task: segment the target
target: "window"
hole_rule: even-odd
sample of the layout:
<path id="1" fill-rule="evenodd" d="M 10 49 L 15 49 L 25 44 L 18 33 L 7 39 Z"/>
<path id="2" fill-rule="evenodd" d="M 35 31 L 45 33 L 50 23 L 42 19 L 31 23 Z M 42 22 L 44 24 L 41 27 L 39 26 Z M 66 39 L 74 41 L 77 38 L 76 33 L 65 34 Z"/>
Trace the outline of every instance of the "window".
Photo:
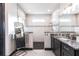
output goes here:
<path id="1" fill-rule="evenodd" d="M 45 20 L 43 19 L 33 19 L 32 22 L 45 22 Z"/>

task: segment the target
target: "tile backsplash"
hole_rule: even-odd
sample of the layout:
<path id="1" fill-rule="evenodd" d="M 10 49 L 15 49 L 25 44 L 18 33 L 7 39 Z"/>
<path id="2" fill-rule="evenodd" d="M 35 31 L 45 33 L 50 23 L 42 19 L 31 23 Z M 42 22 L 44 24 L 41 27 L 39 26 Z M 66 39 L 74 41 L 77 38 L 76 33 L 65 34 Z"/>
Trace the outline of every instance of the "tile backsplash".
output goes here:
<path id="1" fill-rule="evenodd" d="M 75 40 L 75 32 L 60 32 L 56 33 L 52 33 L 53 36 L 58 37 L 64 37 L 69 39 L 73 39 L 74 38 Z"/>

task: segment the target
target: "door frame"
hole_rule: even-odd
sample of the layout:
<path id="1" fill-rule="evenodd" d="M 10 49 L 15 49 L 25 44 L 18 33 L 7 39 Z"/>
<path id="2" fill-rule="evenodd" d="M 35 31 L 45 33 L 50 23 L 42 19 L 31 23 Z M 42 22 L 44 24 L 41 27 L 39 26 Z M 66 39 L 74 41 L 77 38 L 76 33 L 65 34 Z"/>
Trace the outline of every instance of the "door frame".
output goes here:
<path id="1" fill-rule="evenodd" d="M 5 3 L 0 3 L 0 52 L 1 54 L 0 53 L 1 56 L 5 56 Z"/>

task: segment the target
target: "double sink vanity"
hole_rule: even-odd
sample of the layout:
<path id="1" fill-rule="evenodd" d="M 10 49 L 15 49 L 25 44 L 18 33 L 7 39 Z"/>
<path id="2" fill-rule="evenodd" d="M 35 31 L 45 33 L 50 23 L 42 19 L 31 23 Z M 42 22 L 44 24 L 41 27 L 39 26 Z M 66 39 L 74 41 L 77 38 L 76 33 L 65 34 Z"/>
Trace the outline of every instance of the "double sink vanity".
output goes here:
<path id="1" fill-rule="evenodd" d="M 52 50 L 55 54 L 57 56 L 79 56 L 79 42 L 75 39 L 77 39 L 76 36 L 75 34 L 75 37 L 72 38 L 72 35 L 71 37 L 69 36 L 73 33 L 63 33 L 63 36 L 62 34 L 61 36 L 62 33 L 53 33 L 55 34 L 51 34 L 51 46 Z M 73 34 L 74 36 L 74 33 Z M 66 35 L 64 35 L 64 34 L 65 34 Z"/>

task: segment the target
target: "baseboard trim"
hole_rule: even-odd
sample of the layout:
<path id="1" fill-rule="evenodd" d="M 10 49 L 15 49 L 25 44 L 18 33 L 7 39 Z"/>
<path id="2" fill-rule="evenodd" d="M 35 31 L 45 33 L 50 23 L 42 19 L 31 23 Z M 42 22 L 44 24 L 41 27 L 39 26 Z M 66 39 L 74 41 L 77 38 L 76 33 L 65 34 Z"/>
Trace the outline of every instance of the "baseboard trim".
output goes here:
<path id="1" fill-rule="evenodd" d="M 17 49 L 13 51 L 9 56 L 12 56 L 17 50 Z"/>
<path id="2" fill-rule="evenodd" d="M 18 49 L 21 50 L 33 50 L 33 48 L 20 48 L 22 49 Z"/>
<path id="3" fill-rule="evenodd" d="M 45 48 L 45 50 L 54 50 L 51 48 Z"/>

